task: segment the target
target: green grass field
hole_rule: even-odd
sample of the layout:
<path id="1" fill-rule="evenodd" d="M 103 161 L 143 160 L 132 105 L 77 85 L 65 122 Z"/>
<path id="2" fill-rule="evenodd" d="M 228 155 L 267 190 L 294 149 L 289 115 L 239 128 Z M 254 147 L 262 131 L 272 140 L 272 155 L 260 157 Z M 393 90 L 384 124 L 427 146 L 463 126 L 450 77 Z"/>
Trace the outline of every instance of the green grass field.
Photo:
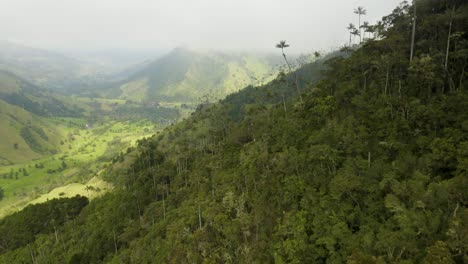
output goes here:
<path id="1" fill-rule="evenodd" d="M 147 121 L 125 122 L 111 122 L 85 129 L 84 120 L 68 118 L 49 118 L 48 122 L 56 127 L 64 137 L 59 140 L 59 150 L 57 154 L 44 156 L 37 159 L 17 164 L 0 167 L 0 185 L 4 190 L 4 198 L 0 202 L 0 217 L 20 209 L 32 202 L 39 202 L 56 197 L 63 196 L 68 197 L 78 194 L 93 197 L 111 188 L 98 177 L 99 173 L 111 160 L 118 153 L 135 144 L 136 140 L 155 134 L 155 125 Z M 88 185 L 95 190 L 85 190 Z"/>
<path id="2" fill-rule="evenodd" d="M 44 157 L 48 155 L 59 147 L 60 138 L 66 135 L 69 125 L 67 122 L 58 122 L 51 118 L 45 118 L 36 116 L 21 108 L 7 103 L 0 99 L 0 133 L 1 137 L 0 144 L 0 166 L 21 163 Z M 28 144 L 23 136 L 21 136 L 21 131 L 25 129 L 29 129 L 32 138 L 43 151 L 36 151 Z M 44 133 L 42 137 L 37 132 L 38 127 Z"/>

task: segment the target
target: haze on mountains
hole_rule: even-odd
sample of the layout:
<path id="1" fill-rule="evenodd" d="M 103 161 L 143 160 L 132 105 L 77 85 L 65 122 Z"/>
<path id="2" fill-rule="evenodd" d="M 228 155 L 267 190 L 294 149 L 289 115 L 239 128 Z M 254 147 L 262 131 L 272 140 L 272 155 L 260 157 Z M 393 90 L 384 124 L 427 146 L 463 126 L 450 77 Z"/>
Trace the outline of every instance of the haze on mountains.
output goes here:
<path id="1" fill-rule="evenodd" d="M 1 37 L 27 46 L 58 51 L 67 54 L 66 50 L 76 50 L 87 51 L 120 49 L 135 50 L 162 50 L 166 52 L 176 47 L 186 45 L 192 49 L 233 50 L 268 52 L 275 51 L 271 44 L 281 39 L 286 39 L 292 43 L 291 52 L 296 53 L 335 48 L 342 45 L 342 40 L 348 33 L 343 26 L 357 19 L 351 11 L 357 6 L 365 6 L 369 13 L 364 20 L 374 23 L 384 15 L 390 12 L 399 2 L 398 0 L 350 0 L 346 1 L 334 0 L 323 1 L 315 0 L 240 0 L 236 1 L 226 0 L 175 1 L 121 0 L 84 0 L 78 1 L 64 0 L 1 0 L 0 5 L 0 27 Z"/>
<path id="2" fill-rule="evenodd" d="M 279 39 L 287 39 L 292 44 L 288 51 L 289 55 L 310 54 L 316 51 L 330 51 L 342 45 L 343 37 L 347 37 L 347 30 L 342 25 L 356 20 L 356 16 L 348 11 L 359 5 L 365 5 L 369 12 L 365 19 L 371 23 L 392 10 L 399 0 L 313 1 L 267 1 L 263 0 L 251 1 L 209 0 L 195 1 L 150 1 L 102 0 L 67 1 L 49 0 L 38 1 L 22 0 L 2 0 L 0 6 L 0 69 L 6 70 L 40 87 L 70 94 L 136 100 L 158 101 L 165 100 L 179 101 L 198 100 L 210 93 L 213 99 L 218 99 L 245 86 L 266 83 L 279 69 L 278 57 L 273 44 Z M 164 81 L 155 75 L 151 78 L 144 74 L 152 71 L 145 66 L 153 67 L 158 64 L 167 68 Z M 191 51 L 182 62 L 177 52 L 170 52 L 176 48 Z M 320 26 L 326 20 L 327 30 Z M 164 56 L 165 63 L 156 60 Z M 208 79 L 207 71 L 214 71 Z"/>

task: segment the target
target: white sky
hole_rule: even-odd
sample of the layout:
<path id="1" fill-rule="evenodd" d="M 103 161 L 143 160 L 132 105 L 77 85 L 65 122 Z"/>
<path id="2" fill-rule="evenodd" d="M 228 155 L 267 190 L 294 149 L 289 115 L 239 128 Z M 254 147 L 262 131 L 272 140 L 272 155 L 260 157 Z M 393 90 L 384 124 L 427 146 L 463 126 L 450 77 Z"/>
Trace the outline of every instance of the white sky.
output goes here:
<path id="1" fill-rule="evenodd" d="M 348 36 L 346 26 L 351 22 L 357 24 L 357 16 L 352 12 L 356 6 L 365 6 L 368 15 L 362 19 L 372 23 L 391 12 L 402 0 L 163 0 L 0 0 L 0 39 L 12 40 L 30 46 L 51 49 L 69 49 L 90 50 L 110 48 L 127 49 L 169 49 L 183 44 L 196 49 L 228 49 L 274 51 L 274 45 L 281 39 L 287 40 L 291 45 L 290 52 L 307 52 L 337 47 L 347 42 Z"/>

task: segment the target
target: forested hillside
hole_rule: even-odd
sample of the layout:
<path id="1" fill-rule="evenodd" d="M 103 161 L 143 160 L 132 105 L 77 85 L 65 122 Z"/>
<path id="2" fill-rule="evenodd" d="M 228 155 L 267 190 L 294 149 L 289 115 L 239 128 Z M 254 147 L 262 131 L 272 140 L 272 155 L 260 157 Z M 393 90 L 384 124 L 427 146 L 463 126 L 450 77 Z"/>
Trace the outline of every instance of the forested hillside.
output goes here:
<path id="1" fill-rule="evenodd" d="M 403 3 L 374 27 L 375 36 L 356 47 L 346 47 L 341 55 L 329 58 L 325 64 L 318 62 L 307 65 L 295 72 L 281 74 L 273 81 L 261 87 L 249 87 L 215 104 L 200 106 L 191 117 L 138 144 L 107 169 L 105 178 L 115 184 L 115 190 L 86 205 L 77 217 L 47 234 L 37 234 L 34 242 L 19 248 L 9 246 L 10 237 L 0 237 L 0 263 L 468 263 L 468 94 L 466 82 L 468 55 L 468 4 L 464 1 L 417 0 L 417 13 L 412 5 Z M 415 12 L 416 18 L 414 46 L 411 39 Z"/>
<path id="2" fill-rule="evenodd" d="M 125 80 L 110 86 L 104 94 L 124 99 L 158 102 L 162 101 L 179 102 L 193 102 L 198 100 L 202 97 L 209 96 L 211 100 L 223 98 L 228 94 L 239 90 L 248 85 L 259 85 L 270 81 L 277 72 L 280 60 L 268 55 L 233 54 L 217 52 L 197 52 L 184 48 L 177 48 L 166 55 L 145 65 Z"/>

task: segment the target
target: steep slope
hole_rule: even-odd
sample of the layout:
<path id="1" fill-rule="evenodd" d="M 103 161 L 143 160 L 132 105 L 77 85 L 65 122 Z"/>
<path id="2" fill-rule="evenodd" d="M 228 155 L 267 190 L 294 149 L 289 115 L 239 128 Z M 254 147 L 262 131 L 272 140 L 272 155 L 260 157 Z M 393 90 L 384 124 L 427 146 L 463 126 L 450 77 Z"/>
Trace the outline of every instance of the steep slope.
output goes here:
<path id="1" fill-rule="evenodd" d="M 55 117 L 59 116 L 76 117 L 81 115 L 81 109 L 73 104 L 66 98 L 41 89 L 8 72 L 0 71 L 0 133 L 3 137 L 0 141 L 0 165 L 4 165 L 27 161 L 41 157 L 44 155 L 56 152 L 59 145 L 60 138 L 65 137 L 58 127 L 44 117 Z"/>
<path id="2" fill-rule="evenodd" d="M 208 95 L 213 98 L 220 98 L 250 84 L 258 84 L 271 80 L 276 72 L 273 65 L 278 63 L 278 57 L 241 54 L 227 54 L 214 52 L 200 53 L 181 48 L 177 48 L 168 54 L 147 65 L 113 89 L 111 94 L 122 99 L 159 101 L 174 101 L 193 102 L 204 96 Z"/>
<path id="3" fill-rule="evenodd" d="M 82 111 L 76 104 L 72 103 L 71 99 L 65 96 L 49 91 L 40 88 L 19 77 L 12 73 L 6 71 L 0 70 L 0 99 L 1 99 L 13 105 L 19 106 L 32 113 L 44 116 L 64 116 L 73 117 L 80 116 Z"/>
<path id="4" fill-rule="evenodd" d="M 56 232 L 37 236 L 34 243 L 17 249 L 7 247 L 11 241 L 16 241 L 14 225 L 0 236 L 0 262 L 11 263 L 32 262 L 111 263 L 467 263 L 468 211 L 467 205 L 468 139 L 468 91 L 465 82 L 468 57 L 468 34 L 463 31 L 468 23 L 468 4 L 462 1 L 454 1 L 457 16 L 446 16 L 449 7 L 440 1 L 420 0 L 418 4 L 418 35 L 421 40 L 416 43 L 414 62 L 409 62 L 410 47 L 409 43 L 412 7 L 404 4 L 383 20 L 385 27 L 380 33 L 381 40 L 370 40 L 348 57 L 338 57 L 327 62 L 330 68 L 317 84 L 312 77 L 301 81 L 302 100 L 298 100 L 293 76 L 282 76 L 264 87 L 246 89 L 217 104 L 203 106 L 187 120 L 171 127 L 161 134 L 140 142 L 138 148 L 129 152 L 121 162 L 117 162 L 107 171 L 107 179 L 115 183 L 116 191 L 90 203 L 74 221 L 67 223 Z M 447 32 L 445 22 L 454 17 L 453 30 L 459 33 L 456 46 L 449 47 L 450 57 L 445 71 L 446 33 L 434 37 L 433 32 Z M 308 65 L 303 76 L 314 76 L 313 65 Z"/>

